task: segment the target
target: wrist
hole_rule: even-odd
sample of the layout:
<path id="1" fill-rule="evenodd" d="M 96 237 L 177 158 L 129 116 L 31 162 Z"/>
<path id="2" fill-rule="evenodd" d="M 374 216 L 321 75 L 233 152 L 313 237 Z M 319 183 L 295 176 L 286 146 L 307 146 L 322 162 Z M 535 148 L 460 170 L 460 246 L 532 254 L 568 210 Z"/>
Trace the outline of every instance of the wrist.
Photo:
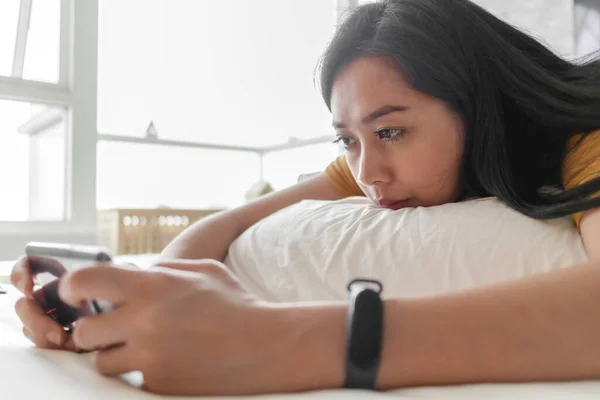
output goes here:
<path id="1" fill-rule="evenodd" d="M 302 304 L 277 304 L 272 307 L 277 316 L 278 322 L 286 326 L 286 348 L 279 363 L 274 367 L 279 369 L 276 373 L 285 382 L 285 386 L 291 390 L 314 390 L 332 388 L 342 388 L 345 380 L 345 349 L 347 306 L 345 303 L 304 303 Z"/>

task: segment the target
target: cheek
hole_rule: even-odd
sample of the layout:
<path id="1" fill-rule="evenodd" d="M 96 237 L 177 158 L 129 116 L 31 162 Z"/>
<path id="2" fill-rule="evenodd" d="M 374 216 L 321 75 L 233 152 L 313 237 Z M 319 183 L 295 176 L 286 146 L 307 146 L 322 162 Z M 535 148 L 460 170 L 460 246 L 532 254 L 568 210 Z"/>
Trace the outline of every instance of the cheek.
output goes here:
<path id="1" fill-rule="evenodd" d="M 396 171 L 402 174 L 402 181 L 414 190 L 416 195 L 432 203 L 440 203 L 453 201 L 456 195 L 460 190 L 462 149 L 458 147 L 458 143 L 447 143 L 442 146 L 431 146 L 430 143 L 425 143 L 421 149 L 413 152 L 402 161 L 398 163 Z"/>

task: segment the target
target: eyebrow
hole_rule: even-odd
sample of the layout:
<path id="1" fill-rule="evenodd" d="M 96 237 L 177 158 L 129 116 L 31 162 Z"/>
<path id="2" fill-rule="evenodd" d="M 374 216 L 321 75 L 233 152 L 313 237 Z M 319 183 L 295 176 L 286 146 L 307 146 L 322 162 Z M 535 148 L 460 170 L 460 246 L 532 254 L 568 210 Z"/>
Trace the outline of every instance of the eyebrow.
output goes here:
<path id="1" fill-rule="evenodd" d="M 365 124 L 375 121 L 377 119 L 394 112 L 402 112 L 408 110 L 409 108 L 405 106 L 391 105 L 386 105 L 377 109 L 366 116 L 362 119 L 362 123 Z M 335 129 L 341 129 L 346 128 L 346 125 L 342 123 L 334 120 L 332 124 Z"/>

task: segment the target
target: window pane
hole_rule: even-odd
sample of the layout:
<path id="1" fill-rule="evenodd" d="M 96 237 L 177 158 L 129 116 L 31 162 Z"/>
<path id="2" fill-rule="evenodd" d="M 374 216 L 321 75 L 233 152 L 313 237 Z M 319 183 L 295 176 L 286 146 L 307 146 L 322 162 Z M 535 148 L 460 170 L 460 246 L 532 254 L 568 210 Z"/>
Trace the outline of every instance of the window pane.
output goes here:
<path id="1" fill-rule="evenodd" d="M 163 206 L 174 208 L 220 208 L 242 204 L 246 192 L 259 178 L 259 156 L 254 153 L 187 148 L 100 141 L 98 145 L 98 199 L 97 204 L 99 209 L 116 208 L 152 208 Z"/>
<path id="2" fill-rule="evenodd" d="M 327 166 L 339 155 L 339 147 L 330 143 L 320 144 L 269 153 L 264 155 L 263 165 L 264 180 L 268 182 L 277 190 L 279 190 L 297 183 L 299 176 L 303 174 L 307 174 L 324 171 Z"/>
<path id="3" fill-rule="evenodd" d="M 63 220 L 65 216 L 66 159 L 65 144 L 65 110 L 57 107 L 42 107 L 28 103 L 0 100 L 0 181 L 5 195 L 0 197 L 0 221 L 57 220 Z"/>
<path id="4" fill-rule="evenodd" d="M 303 138 L 320 136 L 331 133 L 330 116 L 313 81 L 314 71 L 319 58 L 335 27 L 335 0 L 231 0 L 209 1 L 185 0 L 144 0 L 100 1 L 98 116 L 99 132 L 142 136 L 150 121 L 154 121 L 160 137 L 168 139 L 256 146 L 284 143 L 291 137 Z M 140 18 L 139 9 L 144 9 L 144 17 Z M 131 29 L 131 21 L 136 21 L 135 29 Z"/>
<path id="5" fill-rule="evenodd" d="M 18 21 L 20 0 L 2 0 L 0 3 L 0 75 L 5 76 L 10 76 L 12 72 L 13 59 Z"/>
<path id="6" fill-rule="evenodd" d="M 60 34 L 60 0 L 33 0 L 32 4 L 30 25 L 26 48 L 23 75 L 23 79 L 42 81 L 52 83 L 57 83 L 59 79 Z"/>

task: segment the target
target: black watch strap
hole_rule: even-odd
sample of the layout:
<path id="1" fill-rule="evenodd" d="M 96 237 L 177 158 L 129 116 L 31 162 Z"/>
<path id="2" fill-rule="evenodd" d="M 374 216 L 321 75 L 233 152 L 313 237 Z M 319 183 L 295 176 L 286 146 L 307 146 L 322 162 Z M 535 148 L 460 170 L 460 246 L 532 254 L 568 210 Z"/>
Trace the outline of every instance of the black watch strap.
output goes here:
<path id="1" fill-rule="evenodd" d="M 370 389 L 375 389 L 376 380 L 379 367 L 383 335 L 383 302 L 380 296 L 384 286 L 378 281 L 366 279 L 355 279 L 348 284 L 349 300 L 346 339 L 346 373 L 345 388 Z M 377 286 L 379 290 L 374 290 L 367 285 L 372 284 Z"/>

